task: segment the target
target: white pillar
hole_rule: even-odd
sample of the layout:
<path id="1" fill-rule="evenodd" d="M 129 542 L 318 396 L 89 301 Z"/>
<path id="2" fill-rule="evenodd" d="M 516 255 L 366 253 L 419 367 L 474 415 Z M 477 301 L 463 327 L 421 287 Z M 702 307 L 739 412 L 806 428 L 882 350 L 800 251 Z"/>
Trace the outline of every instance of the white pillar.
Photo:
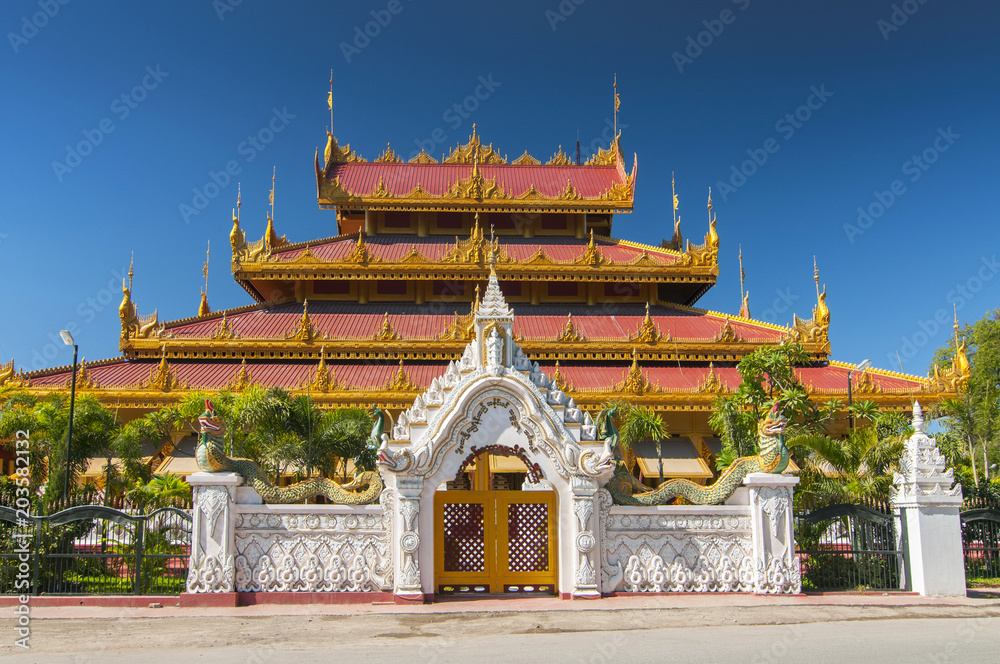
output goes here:
<path id="1" fill-rule="evenodd" d="M 900 472 L 895 477 L 896 489 L 891 502 L 901 512 L 902 544 L 907 563 L 907 578 L 910 589 L 924 596 L 966 596 L 966 586 L 960 512 L 963 501 L 961 485 L 954 486 L 953 470 L 946 468 L 946 462 L 933 439 L 923 433 L 923 418 L 921 406 L 916 402 L 913 412 L 913 434 L 907 441 L 900 463 Z"/>
<path id="2" fill-rule="evenodd" d="M 574 475 L 570 477 L 572 504 L 568 506 L 572 511 L 571 522 L 573 526 L 567 529 L 570 538 L 558 541 L 558 546 L 573 556 L 575 571 L 572 588 L 572 598 L 595 599 L 601 596 L 598 580 L 598 571 L 600 567 L 599 553 L 595 512 L 595 497 L 598 487 L 594 479 Z M 564 560 L 570 556 L 559 556 Z"/>
<path id="3" fill-rule="evenodd" d="M 389 487 L 395 490 L 391 537 L 392 545 L 395 551 L 394 558 L 395 595 L 403 600 L 423 602 L 425 594 L 421 564 L 427 565 L 428 578 L 432 580 L 433 562 L 432 556 L 433 546 L 433 531 L 428 532 L 420 527 L 421 521 L 432 524 L 432 514 L 421 514 L 421 503 L 425 502 L 428 509 L 433 505 L 433 492 L 429 501 L 421 501 L 425 482 L 421 477 L 396 477 Z M 428 592 L 433 593 L 433 581 Z"/>
<path id="4" fill-rule="evenodd" d="M 801 574 L 799 561 L 795 554 L 793 508 L 793 488 L 799 481 L 798 477 L 765 473 L 751 473 L 742 482 L 749 488 L 752 542 L 755 570 L 754 592 L 758 594 L 797 594 L 801 592 Z"/>
<path id="5" fill-rule="evenodd" d="M 235 550 L 235 524 L 233 518 L 233 508 L 236 488 L 244 483 L 244 477 L 235 473 L 209 473 L 199 472 L 188 476 L 187 481 L 193 488 L 193 515 L 191 549 L 186 587 L 188 593 L 233 593 L 235 586 L 234 554 Z"/>

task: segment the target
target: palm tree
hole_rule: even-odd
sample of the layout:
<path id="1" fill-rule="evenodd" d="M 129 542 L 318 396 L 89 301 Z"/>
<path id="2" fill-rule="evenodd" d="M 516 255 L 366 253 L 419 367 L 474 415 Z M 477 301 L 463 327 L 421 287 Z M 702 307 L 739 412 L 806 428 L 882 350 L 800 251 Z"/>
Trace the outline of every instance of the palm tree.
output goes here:
<path id="1" fill-rule="evenodd" d="M 661 441 L 669 436 L 668 429 L 661 416 L 649 408 L 637 406 L 626 402 L 619 401 L 603 404 L 603 412 L 609 412 L 616 409 L 617 418 L 620 424 L 619 429 L 619 444 L 623 451 L 632 450 L 635 444 L 648 439 L 654 443 L 659 463 L 659 480 L 664 481 Z"/>
<path id="2" fill-rule="evenodd" d="M 113 455 L 134 461 L 133 449 L 119 449 L 117 443 L 120 426 L 115 414 L 100 403 L 94 395 L 85 394 L 76 397 L 73 436 L 68 467 L 66 457 L 70 403 L 69 395 L 54 393 L 42 399 L 30 394 L 14 392 L 0 410 L 0 440 L 11 440 L 17 431 L 30 431 L 31 479 L 33 486 L 39 486 L 45 481 L 45 500 L 49 501 L 59 496 L 66 481 L 74 487 L 76 478 L 85 471 L 91 458 L 108 456 L 109 449 Z"/>
<path id="3" fill-rule="evenodd" d="M 787 441 L 788 448 L 802 448 L 807 451 L 802 476 L 802 494 L 817 502 L 853 502 L 866 499 L 887 500 L 893 483 L 892 473 L 902 454 L 906 439 L 905 432 L 896 432 L 880 436 L 879 426 L 868 426 L 851 432 L 843 439 L 835 439 L 825 435 L 807 434 L 797 436 Z"/>

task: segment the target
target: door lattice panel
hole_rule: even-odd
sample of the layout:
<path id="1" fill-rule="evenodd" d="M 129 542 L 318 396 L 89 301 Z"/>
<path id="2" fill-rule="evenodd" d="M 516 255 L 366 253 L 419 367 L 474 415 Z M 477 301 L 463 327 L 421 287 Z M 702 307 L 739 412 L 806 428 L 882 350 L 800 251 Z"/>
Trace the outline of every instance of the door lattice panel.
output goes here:
<path id="1" fill-rule="evenodd" d="M 481 572 L 486 570 L 484 527 L 484 505 L 480 503 L 445 503 L 443 507 L 444 548 L 443 553 L 445 572 Z"/>
<path id="2" fill-rule="evenodd" d="M 549 570 L 548 513 L 548 505 L 544 503 L 509 503 L 508 508 L 508 571 L 513 572 L 544 572 Z"/>

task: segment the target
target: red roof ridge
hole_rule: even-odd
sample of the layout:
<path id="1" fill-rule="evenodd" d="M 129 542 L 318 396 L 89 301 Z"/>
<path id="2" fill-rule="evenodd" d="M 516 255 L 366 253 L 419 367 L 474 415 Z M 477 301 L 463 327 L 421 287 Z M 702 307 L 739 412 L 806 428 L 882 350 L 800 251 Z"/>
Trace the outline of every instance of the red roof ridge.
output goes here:
<path id="1" fill-rule="evenodd" d="M 29 379 L 50 376 L 69 371 L 72 372 L 72 364 L 62 366 L 40 369 L 22 374 L 23 377 Z M 129 361 L 127 357 L 116 357 L 93 361 L 88 361 L 84 364 L 78 362 L 78 371 L 85 366 L 88 369 L 95 367 L 101 367 Z"/>
<path id="2" fill-rule="evenodd" d="M 343 234 L 285 245 L 280 250 L 272 252 L 272 256 L 275 256 L 300 249 L 306 248 L 310 248 L 335 242 L 350 239 L 356 239 L 361 231 Z"/>
<path id="3" fill-rule="evenodd" d="M 926 382 L 927 378 L 909 374 L 873 367 L 871 367 L 865 371 L 874 373 L 877 375 L 919 382 Z M 829 365 L 839 368 L 848 369 L 856 369 L 858 365 L 840 361 L 830 360 Z"/>
<path id="4" fill-rule="evenodd" d="M 685 252 L 681 252 L 663 247 L 657 247 L 629 240 L 613 238 L 606 236 L 595 234 L 596 239 L 605 240 L 624 245 L 649 251 L 653 251 L 678 258 L 683 256 Z"/>
<path id="5" fill-rule="evenodd" d="M 198 322 L 220 318 L 225 315 L 239 314 L 270 306 L 276 306 L 296 301 L 293 295 L 285 298 L 272 301 L 258 302 L 240 307 L 213 311 L 203 316 L 196 316 L 173 320 L 174 321 L 163 321 L 164 330 L 195 322 Z M 166 340 L 171 339 L 167 336 Z"/>
<path id="6" fill-rule="evenodd" d="M 743 318 L 737 315 L 724 313 L 711 310 L 703 309 L 681 304 L 670 303 L 669 306 L 689 311 L 695 313 L 722 318 L 775 330 L 785 332 L 790 332 L 791 328 L 749 318 Z"/>

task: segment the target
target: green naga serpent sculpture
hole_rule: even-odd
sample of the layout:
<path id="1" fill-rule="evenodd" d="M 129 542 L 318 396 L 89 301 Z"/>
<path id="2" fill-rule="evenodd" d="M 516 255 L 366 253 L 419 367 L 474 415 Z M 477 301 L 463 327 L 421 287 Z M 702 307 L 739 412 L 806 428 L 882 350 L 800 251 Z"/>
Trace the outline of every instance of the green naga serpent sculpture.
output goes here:
<path id="1" fill-rule="evenodd" d="M 199 441 L 196 451 L 196 459 L 199 469 L 206 473 L 233 472 L 242 475 L 246 481 L 261 497 L 265 503 L 293 503 L 321 494 L 334 504 L 361 505 L 377 501 L 383 489 L 383 482 L 378 471 L 365 471 L 356 474 L 354 480 L 342 485 L 327 478 L 312 478 L 284 487 L 279 487 L 272 483 L 256 463 L 246 459 L 231 459 L 225 455 L 222 437 L 223 426 L 217 418 L 211 400 L 206 400 L 206 411 L 199 417 L 200 431 Z M 374 411 L 375 423 L 368 441 L 368 449 L 373 450 L 378 448 L 385 414 L 377 407 Z"/>
<path id="2" fill-rule="evenodd" d="M 789 463 L 789 450 L 784 444 L 783 433 L 788 420 L 781 414 L 780 405 L 777 401 L 758 426 L 759 444 L 759 455 L 740 457 L 724 471 L 718 481 L 708 486 L 702 486 L 685 479 L 671 479 L 652 491 L 637 480 L 621 461 L 617 466 L 615 474 L 606 486 L 616 504 L 647 506 L 665 504 L 673 498 L 682 497 L 694 504 L 705 505 L 720 504 L 730 497 L 749 473 L 782 473 Z M 617 445 L 618 432 L 611 420 L 613 412 L 609 411 L 603 419 L 601 434 L 615 437 L 613 443 Z"/>

